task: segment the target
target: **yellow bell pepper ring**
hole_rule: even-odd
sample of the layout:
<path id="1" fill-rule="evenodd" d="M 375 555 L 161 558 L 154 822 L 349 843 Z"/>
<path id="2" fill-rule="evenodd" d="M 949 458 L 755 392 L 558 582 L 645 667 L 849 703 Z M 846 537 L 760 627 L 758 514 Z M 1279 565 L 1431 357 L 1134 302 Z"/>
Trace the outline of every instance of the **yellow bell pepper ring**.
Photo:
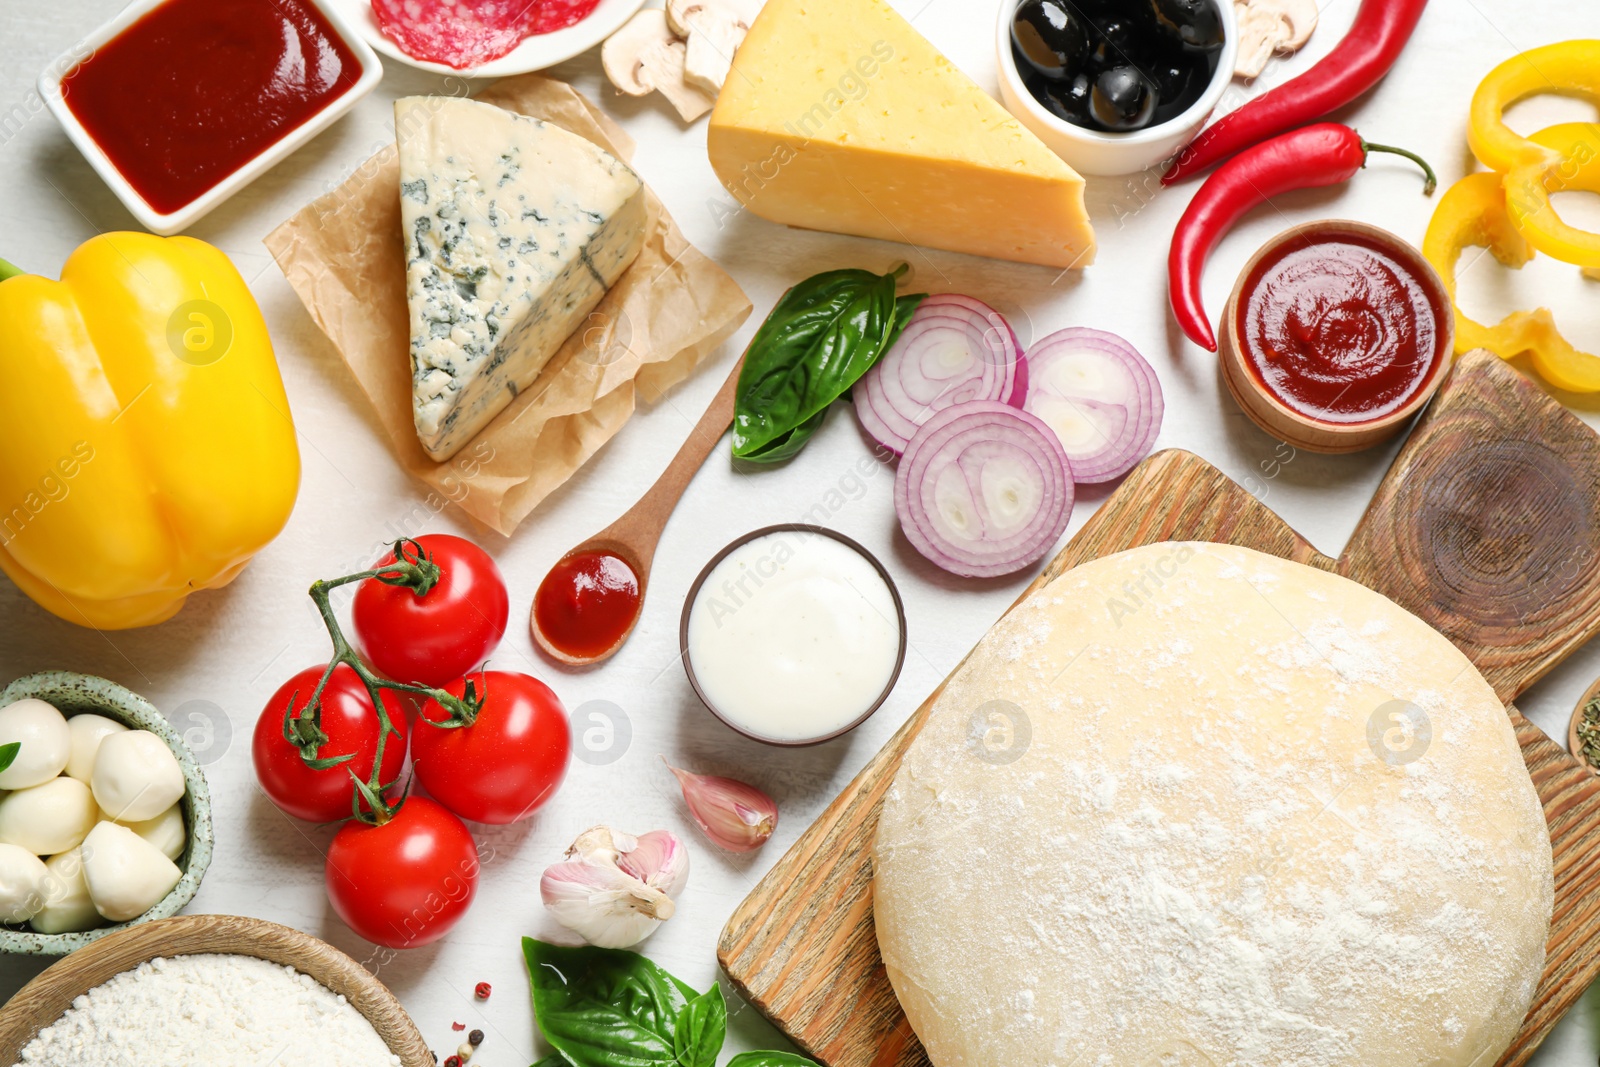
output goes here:
<path id="1" fill-rule="evenodd" d="M 1581 98 L 1600 105 L 1600 40 L 1572 40 L 1536 48 L 1510 58 L 1491 71 L 1474 93 L 1469 118 L 1469 144 L 1474 154 L 1489 170 L 1504 174 L 1530 159 L 1547 158 L 1551 150 L 1511 130 L 1504 121 L 1504 112 L 1515 103 L 1530 96 L 1553 93 Z"/>
<path id="2" fill-rule="evenodd" d="M 298 492 L 300 464 L 295 430 L 264 320 L 246 284 L 224 253 L 197 239 L 113 232 L 92 238 L 71 254 L 57 282 L 0 263 L 0 391 L 0 569 L 34 601 L 65 620 L 105 630 L 156 624 L 176 614 L 192 591 L 225 585 L 285 526 Z"/>
<path id="3" fill-rule="evenodd" d="M 1600 268 L 1600 235 L 1568 225 L 1558 216 L 1551 199 L 1553 193 L 1576 191 L 1600 192 L 1600 123 L 1568 123 L 1547 128 L 1531 136 L 1530 142 L 1550 152 L 1543 157 L 1527 156 L 1506 173 L 1504 181 L 1508 211 L 1521 234 L 1535 249 L 1561 261 L 1582 267 L 1591 272 Z"/>
<path id="4" fill-rule="evenodd" d="M 1482 347 L 1508 360 L 1527 353 L 1535 370 L 1555 387 L 1574 392 L 1600 392 L 1600 357 L 1577 350 L 1560 334 L 1550 310 L 1517 311 L 1492 327 L 1475 322 L 1462 312 L 1457 301 L 1456 266 L 1465 247 L 1485 247 L 1501 264 L 1517 270 L 1533 258 L 1536 252 L 1510 216 L 1501 174 L 1475 173 L 1456 183 L 1443 195 L 1430 222 L 1423 244 L 1423 255 L 1438 272 L 1456 309 L 1456 349 L 1459 354 Z"/>

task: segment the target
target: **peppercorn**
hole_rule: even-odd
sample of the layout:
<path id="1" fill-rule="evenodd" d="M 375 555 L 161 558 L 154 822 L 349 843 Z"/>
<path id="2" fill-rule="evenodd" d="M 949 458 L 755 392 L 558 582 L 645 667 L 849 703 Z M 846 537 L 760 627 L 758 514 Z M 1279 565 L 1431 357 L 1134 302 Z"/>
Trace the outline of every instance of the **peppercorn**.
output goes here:
<path id="1" fill-rule="evenodd" d="M 444 1060 L 443 1067 L 461 1067 L 461 1061 L 459 1056 L 455 1055 L 451 1055 Z"/>
<path id="2" fill-rule="evenodd" d="M 470 1032 L 467 1040 L 469 1044 L 475 1048 L 483 1042 L 485 1035 L 481 1029 L 475 1029 Z"/>
<path id="3" fill-rule="evenodd" d="M 488 999 L 491 994 L 491 985 L 487 982 L 478 982 L 475 987 L 475 995 L 477 999 L 484 1000 Z"/>

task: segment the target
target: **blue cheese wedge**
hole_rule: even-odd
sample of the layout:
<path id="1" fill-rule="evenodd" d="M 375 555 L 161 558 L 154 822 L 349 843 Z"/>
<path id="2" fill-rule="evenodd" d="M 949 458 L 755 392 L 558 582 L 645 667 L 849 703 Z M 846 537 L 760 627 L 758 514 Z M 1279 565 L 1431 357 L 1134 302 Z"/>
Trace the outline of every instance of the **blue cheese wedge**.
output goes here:
<path id="1" fill-rule="evenodd" d="M 395 104 L 407 289 L 415 426 L 422 446 L 435 461 L 448 460 L 537 378 L 543 368 L 633 262 L 644 242 L 646 195 L 639 177 L 624 163 L 584 138 L 554 125 L 468 99 L 413 96 Z"/>

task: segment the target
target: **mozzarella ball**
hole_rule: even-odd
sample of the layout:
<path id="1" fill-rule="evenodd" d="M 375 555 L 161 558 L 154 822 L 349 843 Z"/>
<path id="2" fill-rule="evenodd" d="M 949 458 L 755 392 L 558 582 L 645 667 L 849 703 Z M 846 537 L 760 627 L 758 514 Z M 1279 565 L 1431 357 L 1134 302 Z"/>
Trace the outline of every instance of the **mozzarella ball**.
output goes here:
<path id="1" fill-rule="evenodd" d="M 45 906 L 29 922 L 36 932 L 50 934 L 85 931 L 101 925 L 103 921 L 90 897 L 84 873 L 81 849 L 75 848 L 67 852 L 53 857 L 44 862 L 48 874 Z"/>
<path id="2" fill-rule="evenodd" d="M 98 821 L 99 813 L 89 787 L 73 778 L 59 777 L 40 785 L 12 792 L 0 801 L 0 841 L 20 846 L 35 855 L 46 856 L 67 852 L 80 844 Z"/>
<path id="3" fill-rule="evenodd" d="M 70 732 L 65 718 L 51 705 L 41 700 L 26 698 L 0 708 L 0 745 L 16 742 L 20 745 L 16 758 L 9 768 L 0 773 L 0 789 L 13 790 L 36 786 L 60 775 L 66 766 L 70 752 Z"/>
<path id="4" fill-rule="evenodd" d="M 94 797 L 105 817 L 121 822 L 139 822 L 159 815 L 183 796 L 185 789 L 183 774 L 175 756 L 160 737 L 148 731 L 131 730 L 107 735 L 101 741 L 94 761 L 91 782 Z"/>
<path id="5" fill-rule="evenodd" d="M 117 721 L 96 714 L 79 714 L 68 719 L 70 738 L 70 750 L 65 774 L 86 784 L 90 783 L 95 758 L 101 741 L 109 734 L 126 732 L 128 727 Z"/>
<path id="6" fill-rule="evenodd" d="M 186 845 L 186 829 L 181 805 L 175 804 L 159 815 L 149 820 L 125 824 L 141 837 L 152 844 L 171 860 L 176 861 Z"/>
<path id="7" fill-rule="evenodd" d="M 0 843 L 0 923 L 26 923 L 44 907 L 47 897 L 48 873 L 44 863 L 35 855 L 16 845 Z"/>
<path id="8" fill-rule="evenodd" d="M 142 915 L 167 895 L 182 877 L 179 868 L 156 847 L 127 827 L 113 822 L 101 822 L 91 832 L 82 845 L 84 875 L 90 896 L 99 914 L 114 922 L 123 922 Z"/>

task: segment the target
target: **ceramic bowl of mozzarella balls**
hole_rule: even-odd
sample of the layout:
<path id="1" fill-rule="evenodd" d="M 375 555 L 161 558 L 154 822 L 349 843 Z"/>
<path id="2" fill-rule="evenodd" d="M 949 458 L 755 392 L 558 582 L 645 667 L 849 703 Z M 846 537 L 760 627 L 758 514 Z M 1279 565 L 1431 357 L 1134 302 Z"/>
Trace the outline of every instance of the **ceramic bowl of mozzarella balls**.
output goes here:
<path id="1" fill-rule="evenodd" d="M 0 692 L 0 876 L 0 952 L 61 956 L 112 930 L 175 914 L 192 900 L 211 857 L 210 797 L 204 777 L 182 740 L 155 706 L 107 679 L 67 672 L 48 672 L 20 678 Z"/>

